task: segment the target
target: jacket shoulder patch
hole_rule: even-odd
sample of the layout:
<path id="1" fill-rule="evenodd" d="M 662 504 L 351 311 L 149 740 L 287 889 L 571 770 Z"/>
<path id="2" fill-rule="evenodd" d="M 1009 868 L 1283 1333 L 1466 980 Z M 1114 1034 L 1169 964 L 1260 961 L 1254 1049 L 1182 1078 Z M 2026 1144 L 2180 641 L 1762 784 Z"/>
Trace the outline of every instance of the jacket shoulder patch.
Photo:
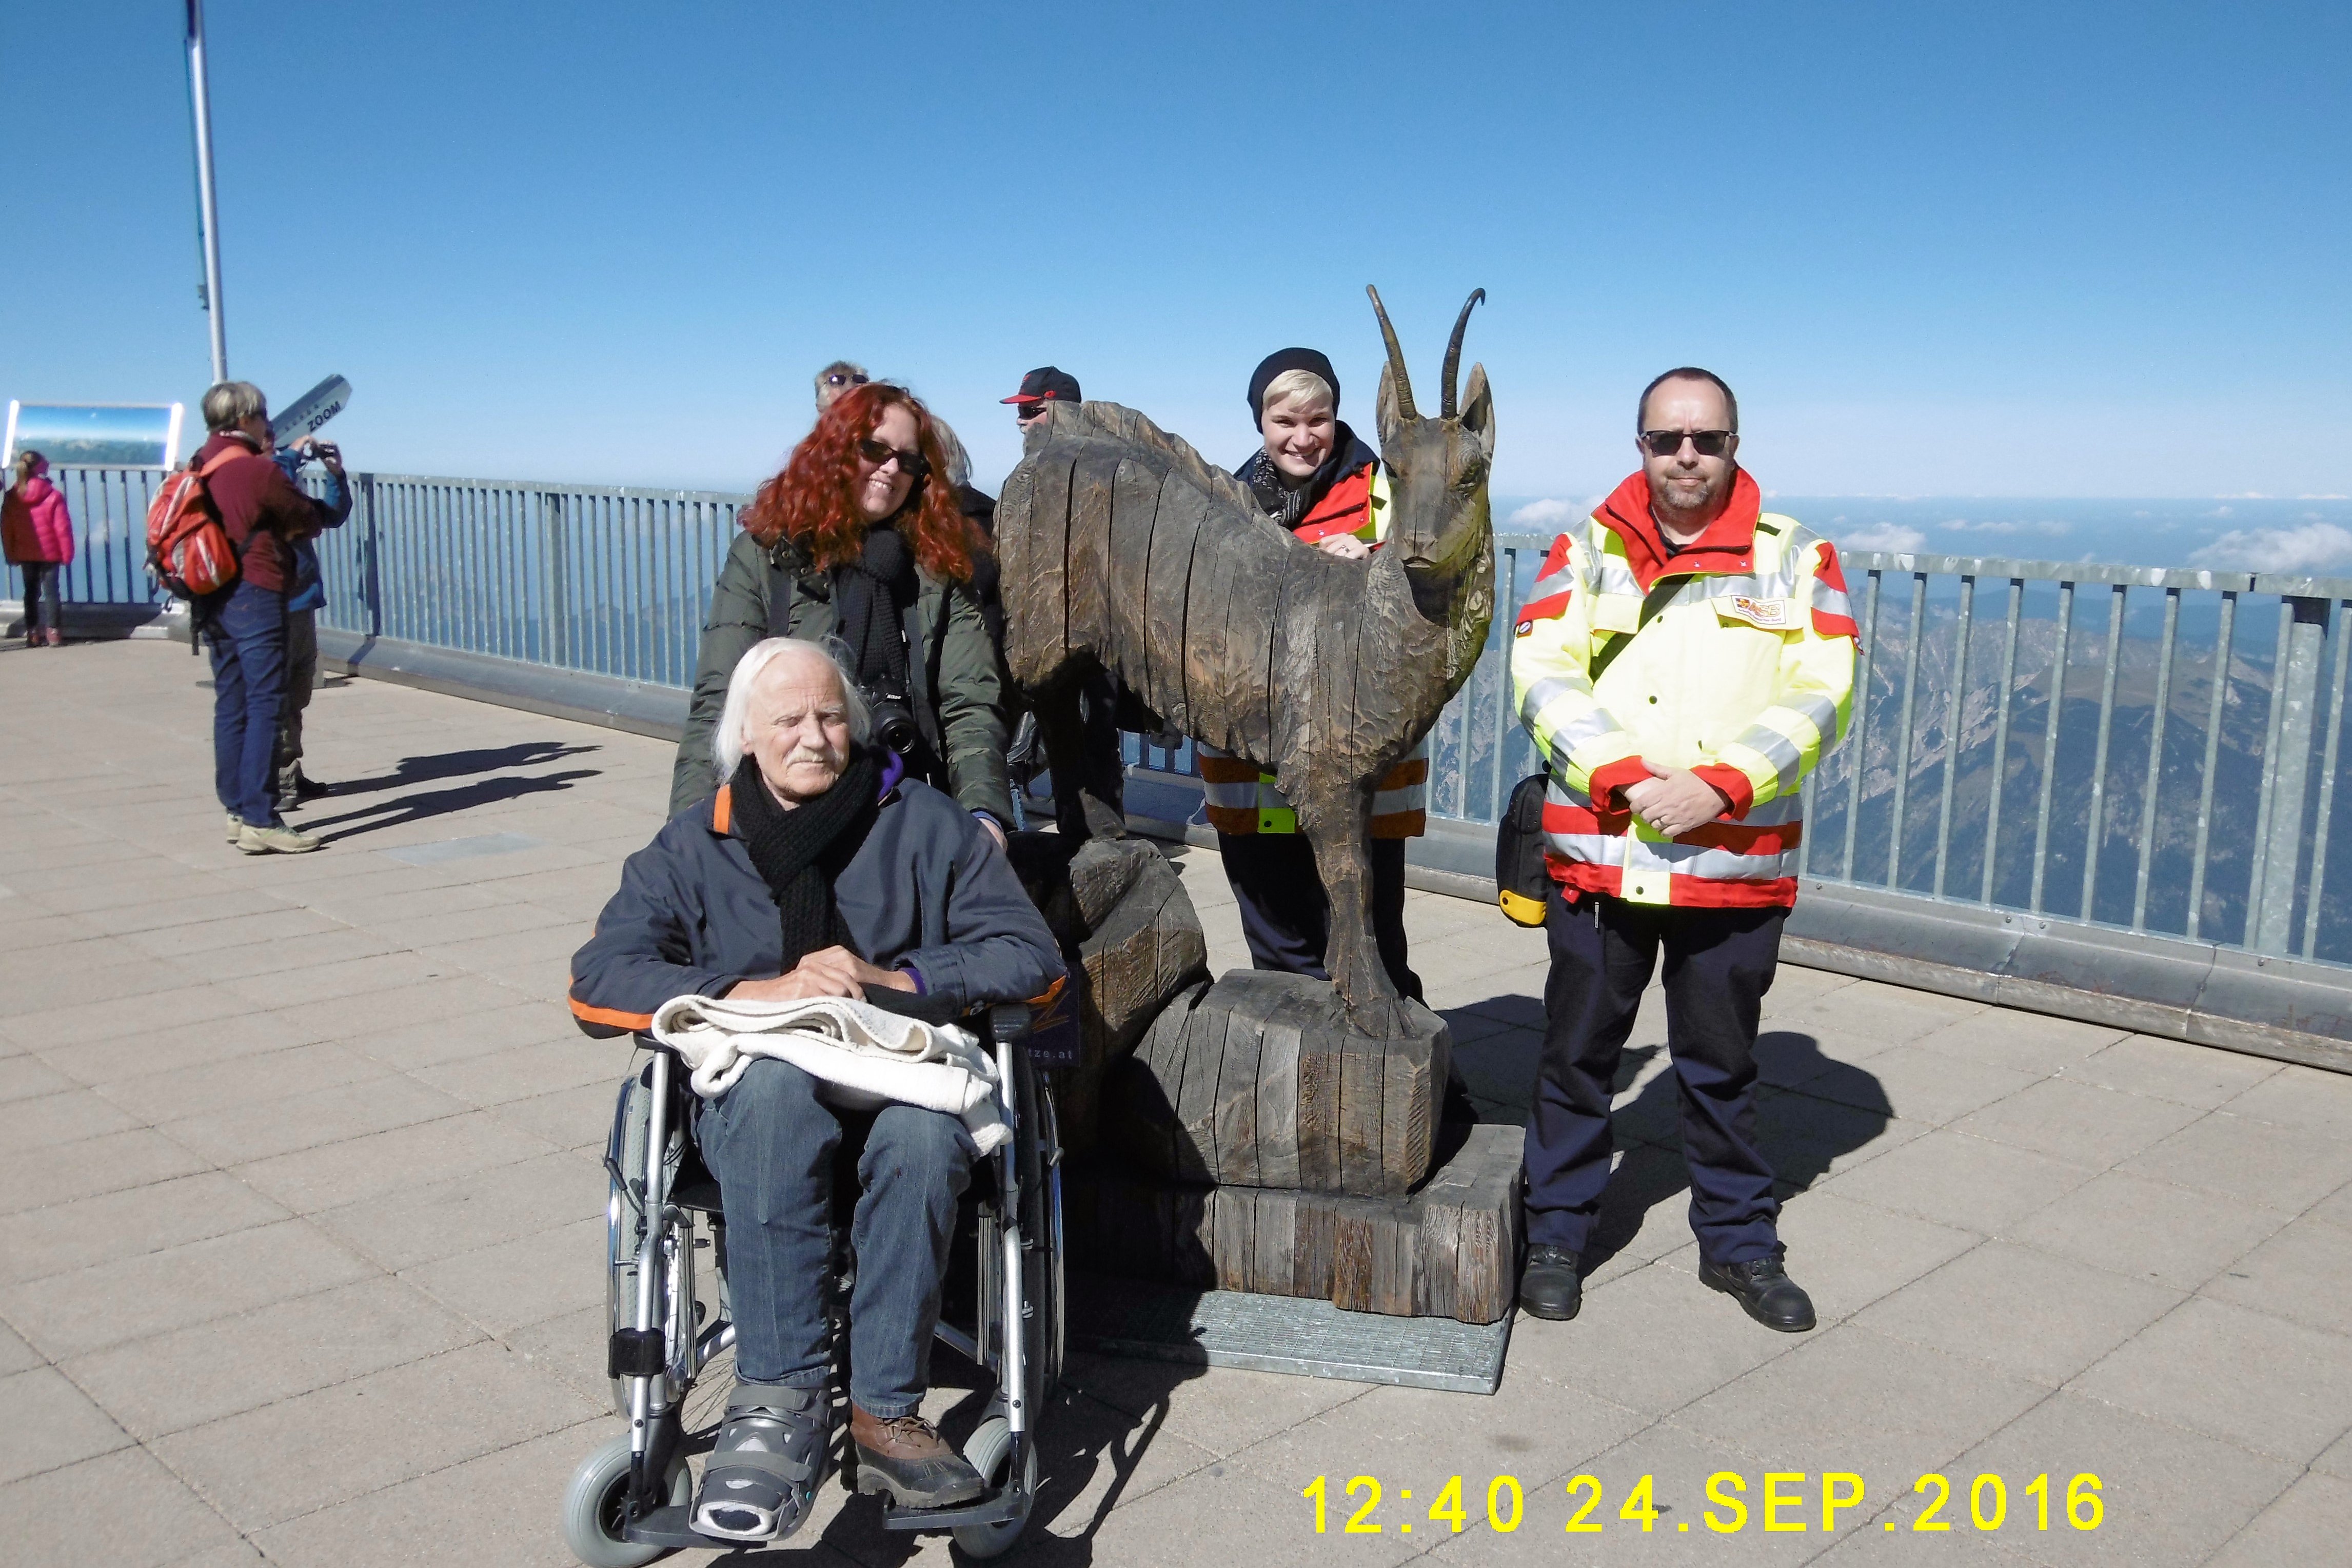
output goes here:
<path id="1" fill-rule="evenodd" d="M 1790 600 L 1776 598 L 1761 599 L 1740 595 L 1717 600 L 1718 613 L 1725 618 L 1735 619 L 1765 630 L 1785 631 L 1796 625 Z"/>

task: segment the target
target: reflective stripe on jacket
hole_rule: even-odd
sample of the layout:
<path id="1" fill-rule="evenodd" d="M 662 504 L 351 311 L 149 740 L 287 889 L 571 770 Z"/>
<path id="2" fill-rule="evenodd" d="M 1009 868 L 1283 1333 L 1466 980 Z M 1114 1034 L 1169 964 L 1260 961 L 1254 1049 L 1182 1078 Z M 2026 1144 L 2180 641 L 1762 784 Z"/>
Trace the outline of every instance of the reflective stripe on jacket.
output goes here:
<path id="1" fill-rule="evenodd" d="M 1556 539 L 1517 625 L 1511 670 L 1519 713 L 1549 773 L 1544 817 L 1548 862 L 1556 880 L 1574 890 L 1652 904 L 1753 906 L 1793 904 L 1802 780 L 1846 730 L 1857 633 L 1833 545 L 1787 517 L 1763 514 L 1754 482 L 1741 472 L 1729 509 L 1693 545 L 1668 558 L 1656 541 L 1644 477 L 1635 474 L 1584 524 Z M 1692 768 L 1732 802 L 1719 818 L 1670 841 L 1650 830 L 1626 807 L 1620 791 L 1649 776 L 1644 762 Z M 1687 578 L 1645 627 L 1640 621 L 1644 595 L 1663 579 Z M 1622 637 L 1628 637 L 1595 681 L 1591 664 Z"/>
<path id="2" fill-rule="evenodd" d="M 1278 787 L 1273 771 L 1261 771 L 1256 764 L 1196 742 L 1206 817 L 1218 831 L 1228 834 L 1295 833 L 1297 830 L 1296 810 Z M 1425 832 L 1429 749 L 1426 737 L 1381 780 L 1374 794 L 1370 836 L 1375 839 L 1402 839 L 1421 836 Z"/>

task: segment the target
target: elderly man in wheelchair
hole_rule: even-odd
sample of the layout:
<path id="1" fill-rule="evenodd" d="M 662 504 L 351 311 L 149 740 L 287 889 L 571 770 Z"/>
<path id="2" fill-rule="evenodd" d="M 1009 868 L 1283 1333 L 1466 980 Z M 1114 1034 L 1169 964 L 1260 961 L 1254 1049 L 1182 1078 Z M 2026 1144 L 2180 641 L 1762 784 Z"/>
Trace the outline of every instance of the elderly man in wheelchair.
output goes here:
<path id="1" fill-rule="evenodd" d="M 1054 938 L 982 825 L 945 795 L 903 775 L 898 756 L 868 743 L 866 706 L 833 655 L 816 644 L 773 638 L 753 647 L 735 668 L 715 742 L 721 788 L 670 821 L 625 864 L 621 885 L 574 961 L 571 1005 L 583 1030 L 602 1036 L 647 1030 L 662 1004 L 684 995 L 751 1001 L 848 998 L 936 1022 L 1047 992 L 1065 974 Z M 729 1542 L 780 1541 L 807 1516 L 831 1440 L 827 1306 L 833 1175 L 845 1122 L 813 1073 L 771 1055 L 753 1059 L 729 1089 L 698 1103 L 694 1136 L 720 1191 L 738 1377 L 690 1514 L 695 1531 Z M 940 1111 L 896 1103 L 873 1113 L 861 1156 L 851 1239 L 857 1263 L 850 1305 L 850 1427 L 860 1491 L 882 1492 L 898 1509 L 940 1509 L 982 1496 L 983 1480 L 919 1414 L 959 1206 L 978 1151 L 964 1121 Z"/>

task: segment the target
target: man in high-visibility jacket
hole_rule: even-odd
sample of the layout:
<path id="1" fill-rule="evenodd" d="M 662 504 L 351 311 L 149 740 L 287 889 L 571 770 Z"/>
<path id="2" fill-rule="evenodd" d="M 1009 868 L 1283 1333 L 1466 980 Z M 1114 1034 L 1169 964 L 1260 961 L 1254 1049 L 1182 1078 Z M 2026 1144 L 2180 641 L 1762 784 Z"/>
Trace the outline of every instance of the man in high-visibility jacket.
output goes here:
<path id="1" fill-rule="evenodd" d="M 1544 916 L 1552 962 L 1546 988 L 1547 1034 L 1526 1148 L 1528 1255 L 1519 1301 L 1534 1316 L 1573 1318 L 1580 1302 L 1580 1262 L 1611 1170 L 1612 1082 L 1643 994 L 1664 949 L 1668 1026 L 1704 1283 L 1735 1296 L 1754 1319 L 1784 1333 L 1812 1328 L 1814 1308 L 1783 1267 L 1772 1172 L 1755 1139 L 1753 1051 L 1762 998 L 1773 978 L 1782 923 L 1795 898 L 1802 779 L 1846 731 L 1857 635 L 1834 547 L 1790 518 L 1762 513 L 1759 486 L 1737 464 L 1737 401 L 1712 372 L 1684 367 L 1654 381 L 1636 406 L 1642 465 L 1582 524 L 1558 538 L 1516 627 L 1512 669 L 1520 716 L 1547 765 L 1545 855 L 1555 885 Z"/>

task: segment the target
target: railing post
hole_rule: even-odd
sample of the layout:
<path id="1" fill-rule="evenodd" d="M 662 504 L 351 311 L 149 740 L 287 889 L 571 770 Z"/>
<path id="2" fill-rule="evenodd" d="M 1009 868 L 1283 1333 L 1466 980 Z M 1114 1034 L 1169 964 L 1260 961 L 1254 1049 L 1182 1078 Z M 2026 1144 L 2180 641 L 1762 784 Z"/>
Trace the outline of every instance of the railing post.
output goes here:
<path id="1" fill-rule="evenodd" d="M 2261 861 L 2255 869 L 2255 908 L 2250 912 L 2249 946 L 2258 951 L 2289 954 L 2298 879 L 2317 685 L 2326 641 L 2330 601 L 2324 598 L 2289 597 L 2282 609 L 2292 615 L 2280 667 L 2273 672 L 2273 702 L 2280 705 L 2275 766 L 2270 769 L 2271 791 L 2264 813 L 2268 830 Z"/>
<path id="2" fill-rule="evenodd" d="M 382 525 L 376 503 L 374 475 L 365 474 L 356 476 L 359 503 L 363 509 L 364 524 L 361 538 L 360 583 L 362 614 L 368 637 L 376 638 L 383 635 L 383 603 L 381 561 L 383 547 Z"/>
<path id="3" fill-rule="evenodd" d="M 546 663 L 567 669 L 572 665 L 569 622 L 571 569 L 563 494 L 547 491 L 541 496 L 543 551 L 547 578 L 543 590 L 542 623 Z"/>

